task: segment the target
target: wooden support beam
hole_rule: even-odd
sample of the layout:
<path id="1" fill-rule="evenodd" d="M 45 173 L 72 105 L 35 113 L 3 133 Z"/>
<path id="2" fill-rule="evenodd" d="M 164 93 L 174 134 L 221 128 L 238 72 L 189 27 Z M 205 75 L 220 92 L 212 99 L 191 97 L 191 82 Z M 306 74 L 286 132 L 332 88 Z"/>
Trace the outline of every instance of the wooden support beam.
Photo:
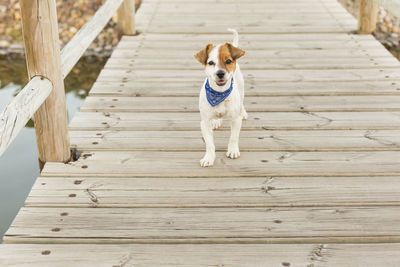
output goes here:
<path id="1" fill-rule="evenodd" d="M 118 22 L 118 26 L 122 35 L 134 35 L 136 34 L 135 23 L 135 1 L 133 0 L 124 0 L 117 12 Z"/>
<path id="2" fill-rule="evenodd" d="M 374 32 L 376 28 L 377 17 L 378 9 L 378 5 L 372 0 L 360 0 L 360 4 L 358 18 L 358 33 L 361 34 L 370 34 Z"/>
<path id="3" fill-rule="evenodd" d="M 70 158 L 70 147 L 67 126 L 68 122 L 66 108 L 64 86 L 61 69 L 61 64 L 58 29 L 56 6 L 56 0 L 46 0 L 28 1 L 20 0 L 24 41 L 25 47 L 28 74 L 30 78 L 41 75 L 49 79 L 53 85 L 53 89 L 50 95 L 37 111 L 34 115 L 34 119 L 39 158 L 41 165 L 48 161 L 57 162 L 67 162 Z"/>

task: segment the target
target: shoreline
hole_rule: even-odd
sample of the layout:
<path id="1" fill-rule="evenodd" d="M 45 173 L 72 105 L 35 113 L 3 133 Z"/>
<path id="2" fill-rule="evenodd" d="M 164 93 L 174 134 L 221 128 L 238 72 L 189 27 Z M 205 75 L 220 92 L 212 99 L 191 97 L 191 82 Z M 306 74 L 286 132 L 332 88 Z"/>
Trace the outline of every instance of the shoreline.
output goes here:
<path id="1" fill-rule="evenodd" d="M 0 60 L 25 59 L 21 21 L 20 6 L 18 0 L 10 0 L 4 3 L 0 1 Z M 82 0 L 78 1 L 70 0 L 56 0 L 57 8 L 60 48 L 64 47 L 73 37 L 92 17 L 95 13 L 103 4 L 106 0 Z M 121 38 L 116 21 L 116 14 L 112 18 L 91 44 L 85 52 L 83 58 L 97 59 L 101 60 L 110 56 L 114 48 L 118 43 Z M 136 11 L 140 8 L 141 0 L 135 0 L 135 7 Z"/>

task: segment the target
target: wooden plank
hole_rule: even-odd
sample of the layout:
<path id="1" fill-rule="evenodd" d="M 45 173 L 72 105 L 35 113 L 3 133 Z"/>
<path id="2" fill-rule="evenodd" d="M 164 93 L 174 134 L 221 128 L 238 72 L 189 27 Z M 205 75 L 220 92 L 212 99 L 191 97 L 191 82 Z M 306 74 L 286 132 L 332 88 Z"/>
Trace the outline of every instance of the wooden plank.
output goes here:
<path id="1" fill-rule="evenodd" d="M 154 151 L 83 151 L 88 157 L 82 157 L 77 161 L 65 164 L 49 162 L 44 166 L 42 177 L 57 176 L 77 177 L 82 175 L 104 177 L 113 176 L 120 177 L 124 176 L 141 177 L 206 177 L 275 176 L 365 176 L 387 176 L 400 174 L 400 151 L 379 151 L 303 152 L 291 152 L 287 151 L 271 152 L 242 152 L 239 159 L 233 160 L 226 158 L 225 152 L 217 152 L 216 159 L 213 167 L 207 168 L 200 168 L 199 161 L 203 156 L 204 152 L 176 152 Z"/>
<path id="2" fill-rule="evenodd" d="M 356 29 L 356 22 L 354 25 L 336 26 L 298 26 L 296 27 L 289 25 L 285 27 L 285 25 L 275 27 L 267 28 L 265 26 L 253 27 L 242 27 L 238 24 L 235 28 L 240 32 L 254 34 L 274 33 L 278 34 L 282 32 L 289 33 L 307 33 L 311 32 L 318 33 L 343 32 L 346 33 L 355 29 Z M 153 33 L 190 33 L 194 32 L 198 33 L 207 34 L 224 33 L 226 30 L 226 26 L 220 26 L 203 28 L 200 24 L 198 28 L 180 26 L 162 27 L 152 26 L 148 27 L 146 31 Z M 171 16 L 175 16 L 175 13 L 167 13 Z"/>
<path id="3" fill-rule="evenodd" d="M 320 16 L 316 15 L 310 15 L 308 16 L 300 14 L 292 16 L 283 15 L 279 17 L 276 15 L 262 16 L 262 14 L 255 15 L 254 17 L 248 17 L 244 16 L 238 17 L 228 14 L 218 17 L 221 23 L 217 26 L 224 27 L 231 25 L 234 28 L 242 26 L 248 29 L 265 25 L 269 25 L 271 27 L 280 27 L 284 26 L 288 27 L 309 26 L 317 25 L 325 27 L 333 27 L 342 24 L 354 27 L 355 23 L 354 19 L 347 17 L 341 18 L 339 23 L 335 18 L 326 13 Z M 207 21 L 205 16 L 193 17 L 193 19 L 189 20 L 190 16 L 175 16 L 171 18 L 170 23 L 174 25 L 184 24 L 187 27 L 191 27 L 195 28 L 200 26 L 205 27 L 212 27 L 213 21 Z M 168 27 L 165 23 L 165 17 L 157 17 L 152 20 L 152 26 Z"/>
<path id="4" fill-rule="evenodd" d="M 362 83 L 358 81 L 337 81 L 333 83 L 324 81 L 300 82 L 302 83 L 292 82 L 279 82 L 269 83 L 254 81 L 246 82 L 245 94 L 246 98 L 252 96 L 305 96 L 312 95 L 327 96 L 340 95 L 344 96 L 349 95 L 400 95 L 400 81 L 387 79 L 378 81 L 363 81 Z M 93 96 L 113 95 L 114 96 L 173 96 L 177 97 L 186 96 L 193 96 L 198 97 L 201 86 L 201 80 L 195 83 L 177 82 L 164 82 L 160 87 L 158 82 L 154 81 L 139 82 L 139 81 L 122 82 L 118 83 L 114 82 L 95 82 L 89 94 Z"/>
<path id="5" fill-rule="evenodd" d="M 330 0 L 323 0 L 319 1 L 313 0 L 297 0 L 296 3 L 315 4 L 321 4 L 319 3 L 334 5 L 334 4 L 338 5 L 334 1 Z M 193 2 L 198 3 L 198 1 L 194 0 L 169 0 L 166 2 L 173 4 L 182 4 L 182 2 L 192 4 Z M 282 3 L 286 3 L 290 4 L 293 3 L 293 0 L 269 0 L 269 1 L 265 3 L 274 3 L 278 4 Z M 259 3 L 258 0 L 246 0 L 242 3 L 246 3 L 253 4 Z M 232 3 L 232 1 L 230 0 L 219 0 L 218 3 Z M 215 0 L 205 0 L 202 2 L 207 3 L 215 3 Z M 158 2 L 161 0 L 149 0 L 146 2 Z"/>
<path id="6" fill-rule="evenodd" d="M 327 12 L 326 11 L 325 7 L 321 5 L 319 6 L 313 6 L 311 9 L 309 5 L 299 6 L 292 6 L 285 3 L 282 5 L 276 6 L 271 10 L 267 10 L 260 8 L 260 5 L 258 4 L 251 6 L 247 5 L 242 5 L 234 3 L 220 5 L 214 4 L 212 10 L 209 5 L 205 4 L 193 5 L 195 4 L 187 5 L 178 5 L 172 6 L 168 3 L 159 3 L 158 6 L 157 15 L 160 14 L 160 15 L 185 13 L 188 15 L 205 14 L 209 14 L 209 16 L 214 16 L 222 13 L 231 15 L 238 14 L 250 16 L 253 14 L 269 14 L 284 13 L 289 14 L 294 13 L 309 14 L 322 12 L 321 13 Z M 340 13 L 344 16 L 346 11 L 341 7 L 336 8 L 334 7 L 329 7 L 330 11 L 336 13 Z"/>
<path id="7" fill-rule="evenodd" d="M 315 10 L 314 7 L 319 7 L 321 8 L 327 5 L 332 9 L 340 9 L 346 12 L 342 7 L 333 1 L 328 2 L 328 1 L 323 2 L 315 1 L 310 3 L 314 4 L 312 8 L 309 7 L 310 2 L 296 2 L 291 1 L 275 2 L 246 2 L 238 2 L 227 1 L 223 2 L 213 2 L 213 6 L 217 8 L 234 8 L 236 7 L 240 9 L 243 7 L 252 8 L 263 7 L 278 8 L 289 9 L 292 7 L 297 7 L 301 6 L 307 10 Z M 181 1 L 176 3 L 168 1 L 158 1 L 159 5 L 157 5 L 163 9 L 157 11 L 173 10 L 178 9 L 192 11 L 190 12 L 195 13 L 200 7 L 203 11 L 207 11 L 210 3 L 204 2 L 191 2 L 184 6 Z"/>
<path id="8" fill-rule="evenodd" d="M 0 113 L 0 156 L 3 154 L 22 129 L 31 118 L 36 111 L 43 103 L 52 91 L 53 87 L 51 81 L 41 76 L 36 76 L 31 79 L 11 102 Z"/>
<path id="9" fill-rule="evenodd" d="M 368 35 L 358 35 L 350 33 L 310 33 L 306 34 L 298 33 L 264 34 L 243 34 L 239 32 L 240 44 L 246 42 L 280 42 L 284 41 L 299 42 L 315 42 L 317 43 L 323 41 L 352 41 L 357 42 L 368 41 L 376 43 L 376 39 L 372 36 Z M 179 42 L 193 41 L 197 41 L 197 45 L 211 40 L 220 42 L 232 39 L 232 33 L 227 31 L 221 34 L 211 34 L 207 35 L 195 33 L 183 34 L 175 34 L 171 33 L 167 35 L 165 34 L 149 33 L 145 32 L 136 36 L 123 36 L 120 42 L 134 42 L 138 40 L 155 41 L 173 41 L 179 40 Z M 251 18 L 257 18 L 257 14 L 252 14 Z M 262 13 L 261 17 L 265 18 L 266 16 Z M 204 18 L 210 18 L 206 14 Z M 307 15 L 302 15 L 302 19 Z M 297 16 L 295 15 L 290 15 L 290 17 Z M 202 17 L 199 13 L 197 16 Z M 379 44 L 374 45 L 379 47 Z M 276 16 L 280 16 L 278 13 Z M 193 17 L 191 14 L 189 17 Z M 315 18 L 321 18 L 320 16 Z M 140 12 L 140 8 L 138 12 Z M 266 44 L 267 48 L 268 44 Z"/>
<path id="10" fill-rule="evenodd" d="M 345 49 L 341 50 L 325 49 L 320 49 L 295 49 L 291 50 L 285 49 L 255 50 L 246 51 L 247 53 L 244 58 L 255 62 L 260 61 L 265 61 L 266 58 L 270 59 L 289 58 L 302 58 L 306 57 L 313 58 L 336 57 L 348 58 L 351 57 L 375 57 L 390 56 L 390 53 L 386 50 L 382 48 L 359 49 Z M 178 59 L 183 60 L 188 59 L 192 59 L 195 52 L 203 48 L 205 44 L 199 42 L 197 47 L 193 47 L 193 50 L 184 50 L 180 51 L 174 50 L 169 51 L 169 53 L 164 53 L 161 58 L 159 54 L 154 52 L 154 50 L 145 48 L 128 50 L 124 49 L 118 49 L 113 52 L 113 58 L 140 58 L 157 59 L 162 58 L 167 59 Z M 199 70 L 201 67 L 199 64 Z"/>
<path id="11" fill-rule="evenodd" d="M 349 131 L 338 130 L 290 131 L 265 131 L 241 131 L 240 142 L 241 151 L 348 151 L 352 150 L 363 151 L 400 150 L 400 130 L 384 131 L 361 131 L 357 130 Z M 205 146 L 200 131 L 111 131 L 70 131 L 71 144 L 75 145 L 80 150 L 141 150 L 164 151 L 204 151 Z M 219 130 L 214 132 L 214 139 L 217 151 L 225 151 L 229 139 L 230 131 L 221 131 Z"/>
<path id="12" fill-rule="evenodd" d="M 235 178 L 140 178 L 82 177 L 74 178 L 54 177 L 38 178 L 25 203 L 29 207 L 148 207 L 286 207 L 296 207 L 311 206 L 315 207 L 330 206 L 387 206 L 400 204 L 400 177 L 386 177 L 257 177 Z"/>
<path id="13" fill-rule="evenodd" d="M 235 20 L 232 16 L 225 20 L 221 17 L 220 23 L 216 26 L 214 21 L 207 21 L 201 18 L 200 19 L 188 20 L 181 26 L 186 29 L 193 28 L 195 33 L 198 28 L 209 30 L 209 28 L 219 28 L 223 31 L 226 31 L 226 27 L 232 26 L 232 27 L 240 29 L 241 28 L 246 30 L 244 32 L 264 26 L 268 21 L 262 20 L 246 19 L 245 23 L 237 19 Z M 348 27 L 352 27 L 356 26 L 355 20 L 351 18 L 345 18 L 341 19 L 339 24 L 333 17 L 328 17 L 320 23 L 316 24 L 314 19 L 309 19 L 307 18 L 301 21 L 295 18 L 290 19 L 284 16 L 283 18 L 279 19 L 269 20 L 269 21 L 269 26 L 280 28 L 297 28 L 308 27 L 313 28 L 317 26 L 320 28 L 335 28 L 340 29 L 342 25 L 346 25 Z M 152 21 L 150 29 L 158 27 L 165 30 L 171 29 L 175 29 L 177 25 L 185 21 L 183 17 L 178 17 L 171 20 L 170 24 L 166 24 L 164 19 L 158 20 L 156 19 Z M 270 28 L 266 28 L 263 32 L 270 32 Z"/>
<path id="14" fill-rule="evenodd" d="M 291 112 L 296 111 L 315 112 L 338 111 L 400 111 L 400 96 L 394 96 L 389 96 L 289 96 L 250 97 L 244 98 L 244 104 L 248 112 Z M 85 111 L 128 112 L 199 112 L 199 101 L 198 97 L 128 97 L 106 96 L 88 96 L 80 110 Z M 226 101 L 230 101 L 228 96 Z"/>
<path id="15" fill-rule="evenodd" d="M 371 69 L 382 68 L 387 68 L 394 67 L 398 68 L 400 64 L 398 60 L 392 57 L 377 57 L 373 59 L 368 57 L 352 58 L 345 58 L 333 57 L 320 59 L 316 58 L 292 58 L 270 59 L 267 61 L 261 62 L 263 61 L 254 62 L 253 60 L 241 59 L 240 66 L 247 70 L 252 70 L 273 69 L 277 70 L 298 69 L 359 69 L 367 68 Z M 182 60 L 174 59 L 150 59 L 138 58 L 132 59 L 126 58 L 112 58 L 105 64 L 105 69 L 134 70 L 153 70 L 157 69 L 168 70 L 199 70 L 199 64 L 191 59 Z"/>
<path id="16" fill-rule="evenodd" d="M 243 123 L 242 130 L 310 130 L 321 129 L 326 130 L 330 129 L 343 130 L 348 130 L 352 129 L 357 130 L 400 129 L 400 112 L 285 112 L 260 113 L 254 112 L 250 112 L 248 120 Z M 155 131 L 174 130 L 189 130 L 200 131 L 200 115 L 197 113 L 136 113 L 94 112 L 77 112 L 71 122 L 70 127 L 71 130 L 151 130 Z M 223 125 L 222 129 L 228 128 Z"/>
<path id="17" fill-rule="evenodd" d="M 331 0 L 322 0 L 318 1 L 314 0 L 297 0 L 296 3 L 313 4 L 319 4 L 321 3 L 331 5 L 337 5 L 337 3 Z M 198 1 L 194 0 L 169 0 L 166 2 L 173 4 L 177 4 L 188 3 L 186 4 L 198 3 Z M 292 4 L 294 0 L 268 0 L 270 1 L 264 3 L 278 4 L 285 3 Z M 259 1 L 257 0 L 246 0 L 242 3 L 255 4 L 259 3 Z M 232 0 L 220 0 L 217 2 L 221 4 L 224 3 L 232 3 Z M 208 3 L 215 3 L 215 0 L 205 0 L 201 2 Z M 148 0 L 145 2 L 158 2 L 161 0 Z"/>
<path id="18" fill-rule="evenodd" d="M 312 70 L 246 70 L 242 71 L 246 83 L 251 85 L 254 81 L 275 82 L 281 82 L 324 81 L 370 81 L 390 79 L 395 80 L 400 80 L 400 69 L 393 68 L 387 69 L 354 69 L 344 70 L 340 69 Z M 205 78 L 204 72 L 199 65 L 199 70 L 154 70 L 150 72 L 147 70 L 129 70 L 107 69 L 103 69 L 97 81 L 128 82 L 133 80 L 138 81 L 159 81 L 163 83 L 167 81 L 172 82 L 197 82 L 201 86 Z"/>
<path id="19" fill-rule="evenodd" d="M 300 7 L 296 10 L 295 10 L 289 6 L 288 8 L 281 8 L 281 10 L 269 10 L 261 9 L 256 6 L 248 8 L 242 7 L 246 10 L 234 10 L 226 6 L 220 6 L 214 9 L 206 8 L 202 7 L 198 10 L 194 10 L 193 11 L 194 7 L 190 6 L 185 9 L 184 7 L 177 9 L 161 10 L 157 10 L 157 16 L 165 16 L 178 14 L 182 14 L 184 13 L 189 16 L 198 14 L 203 15 L 208 15 L 212 17 L 221 14 L 229 15 L 233 16 L 239 14 L 245 16 L 251 16 L 254 14 L 259 15 L 282 14 L 286 14 L 286 16 L 290 16 L 292 14 L 304 14 L 306 15 L 320 13 L 325 13 L 325 7 L 322 6 L 310 9 L 310 7 L 306 6 L 302 8 Z M 338 9 L 330 9 L 330 13 L 338 14 L 342 17 L 352 18 L 352 16 L 343 9 L 343 6 Z M 157 6 L 160 7 L 160 5 Z"/>
<path id="20" fill-rule="evenodd" d="M 49 208 L 26 207 L 22 208 L 4 237 L 4 243 L 18 243 L 22 242 L 37 243 L 49 242 L 54 243 L 98 243 L 102 244 L 113 243 L 265 243 L 296 243 L 300 241 L 306 243 L 333 243 L 337 242 L 346 243 L 392 242 L 400 242 L 400 227 L 398 221 L 399 207 L 333 207 L 260 208 L 107 208 L 63 208 L 59 209 Z"/>
<path id="21" fill-rule="evenodd" d="M 109 245 L 91 245 L 22 244 L 15 245 L 9 244 L 0 246 L 0 265 L 5 266 L 60 267 L 72 264 L 78 267 L 96 266 L 103 267 L 127 265 L 144 266 L 188 266 L 188 262 L 193 266 L 263 266 L 267 265 L 274 266 L 349 266 L 400 266 L 400 244 L 384 244 L 194 244 L 147 245 L 139 244 Z"/>
<path id="22" fill-rule="evenodd" d="M 376 48 L 377 49 L 385 49 L 382 45 L 374 40 L 364 39 L 357 40 L 357 39 L 350 38 L 342 40 L 341 39 L 315 40 L 304 39 L 299 36 L 299 39 L 287 40 L 282 36 L 278 35 L 282 38 L 273 38 L 267 42 L 264 40 L 242 40 L 241 35 L 240 36 L 239 46 L 252 51 L 257 50 L 275 50 L 284 48 L 291 49 L 316 49 L 343 50 L 351 48 L 366 49 Z M 117 47 L 118 50 L 123 49 L 143 48 L 144 49 L 154 49 L 163 50 L 166 46 L 170 50 L 189 50 L 193 51 L 194 48 L 211 40 L 213 43 L 220 43 L 226 41 L 231 41 L 232 36 L 226 35 L 224 37 L 218 36 L 220 38 L 214 37 L 218 40 L 212 40 L 209 38 L 202 40 L 195 40 L 184 35 L 173 35 L 170 39 L 162 38 L 150 38 L 146 36 L 137 39 L 131 38 L 130 39 L 124 38 L 120 41 Z M 183 38 L 179 43 L 175 40 L 180 38 Z"/>

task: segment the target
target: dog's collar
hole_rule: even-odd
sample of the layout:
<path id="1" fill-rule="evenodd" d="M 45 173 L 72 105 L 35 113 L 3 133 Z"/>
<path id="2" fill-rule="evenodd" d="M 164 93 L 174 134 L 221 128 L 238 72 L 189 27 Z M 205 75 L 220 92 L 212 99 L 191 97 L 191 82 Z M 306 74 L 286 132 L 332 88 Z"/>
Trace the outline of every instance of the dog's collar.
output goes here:
<path id="1" fill-rule="evenodd" d="M 205 84 L 206 96 L 207 100 L 212 107 L 213 107 L 219 104 L 223 101 L 229 96 L 232 91 L 233 87 L 233 79 L 231 80 L 231 84 L 229 88 L 226 90 L 222 92 L 217 91 L 212 88 L 211 87 L 209 84 L 208 77 Z"/>

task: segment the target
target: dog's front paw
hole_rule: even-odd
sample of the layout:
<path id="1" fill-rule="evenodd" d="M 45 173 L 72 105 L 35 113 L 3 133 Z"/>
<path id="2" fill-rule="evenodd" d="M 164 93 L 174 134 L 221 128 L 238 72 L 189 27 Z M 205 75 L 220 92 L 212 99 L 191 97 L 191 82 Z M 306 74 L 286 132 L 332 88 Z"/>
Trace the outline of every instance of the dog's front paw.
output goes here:
<path id="1" fill-rule="evenodd" d="M 223 119 L 221 118 L 219 119 L 212 119 L 211 122 L 213 130 L 218 129 L 220 127 L 221 127 Z"/>
<path id="2" fill-rule="evenodd" d="M 206 167 L 213 166 L 215 159 L 215 154 L 207 153 L 206 153 L 204 157 L 200 160 L 200 164 L 202 167 Z"/>
<path id="3" fill-rule="evenodd" d="M 238 144 L 229 144 L 228 146 L 228 150 L 226 154 L 227 157 L 230 158 L 235 159 L 239 157 L 240 157 L 240 153 Z"/>

